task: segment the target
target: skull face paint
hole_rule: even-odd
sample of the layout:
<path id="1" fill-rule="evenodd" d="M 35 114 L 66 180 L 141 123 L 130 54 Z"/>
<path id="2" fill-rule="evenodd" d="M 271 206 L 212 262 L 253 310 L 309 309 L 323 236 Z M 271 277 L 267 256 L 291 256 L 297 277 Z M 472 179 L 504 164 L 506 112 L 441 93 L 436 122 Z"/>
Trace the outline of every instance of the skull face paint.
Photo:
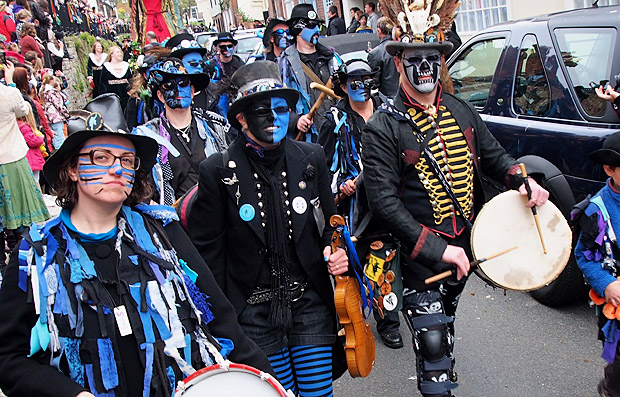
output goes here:
<path id="1" fill-rule="evenodd" d="M 201 55 L 197 52 L 192 52 L 187 54 L 183 57 L 182 61 L 187 73 L 190 74 L 203 73 L 203 60 Z"/>
<path id="2" fill-rule="evenodd" d="M 169 107 L 174 109 L 181 108 L 187 108 L 191 106 L 192 100 L 191 82 L 189 77 L 178 77 L 162 84 L 160 90 L 163 96 L 165 102 Z"/>
<path id="3" fill-rule="evenodd" d="M 265 98 L 254 102 L 251 107 L 249 112 L 244 113 L 249 130 L 259 142 L 270 144 L 279 143 L 287 134 L 290 112 L 288 105 L 285 99 L 280 97 L 274 97 L 272 98 Z"/>
<path id="4" fill-rule="evenodd" d="M 426 49 L 409 49 L 404 52 L 402 58 L 403 66 L 406 72 L 407 79 L 415 89 L 421 93 L 431 93 L 435 88 L 439 80 L 439 75 L 441 64 L 441 55 L 438 50 Z"/>
<path id="5" fill-rule="evenodd" d="M 361 77 L 349 77 L 347 81 L 346 90 L 349 97 L 352 101 L 359 102 L 364 102 L 370 99 L 370 87 L 365 84 Z M 371 77 L 365 77 L 366 80 Z"/>
<path id="6" fill-rule="evenodd" d="M 314 26 L 314 28 L 310 28 L 306 27 L 302 30 L 300 36 L 306 41 L 314 45 L 318 44 L 319 34 L 319 30 L 318 26 Z"/>

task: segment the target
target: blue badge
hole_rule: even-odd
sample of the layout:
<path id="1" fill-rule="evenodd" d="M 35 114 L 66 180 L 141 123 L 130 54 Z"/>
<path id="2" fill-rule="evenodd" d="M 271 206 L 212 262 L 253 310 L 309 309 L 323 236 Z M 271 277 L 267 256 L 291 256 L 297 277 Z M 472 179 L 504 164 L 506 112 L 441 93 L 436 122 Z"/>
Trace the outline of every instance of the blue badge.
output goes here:
<path id="1" fill-rule="evenodd" d="M 250 204 L 245 204 L 240 207 L 239 212 L 241 219 L 247 222 L 251 221 L 254 217 L 255 215 L 255 211 L 254 207 Z"/>

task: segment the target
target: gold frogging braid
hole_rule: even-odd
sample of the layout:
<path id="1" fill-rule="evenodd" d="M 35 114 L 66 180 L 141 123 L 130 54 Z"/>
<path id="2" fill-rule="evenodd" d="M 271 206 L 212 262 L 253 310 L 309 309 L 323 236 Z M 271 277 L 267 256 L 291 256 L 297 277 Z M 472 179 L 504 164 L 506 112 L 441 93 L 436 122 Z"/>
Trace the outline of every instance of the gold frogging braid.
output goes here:
<path id="1" fill-rule="evenodd" d="M 438 123 L 436 136 L 429 141 L 428 146 L 441 169 L 448 183 L 452 188 L 461 206 L 469 218 L 473 207 L 473 157 L 466 140 L 460 128 L 451 114 L 444 105 L 440 105 L 437 114 Z M 432 171 L 425 158 L 421 156 L 415 167 L 418 173 L 419 178 L 426 190 L 432 206 L 435 223 L 439 225 L 444 219 L 456 216 L 457 212 L 454 207 L 451 200 L 438 179 Z M 431 123 L 434 117 L 429 117 L 426 112 L 412 108 L 408 111 L 422 132 L 422 136 L 432 130 Z"/>

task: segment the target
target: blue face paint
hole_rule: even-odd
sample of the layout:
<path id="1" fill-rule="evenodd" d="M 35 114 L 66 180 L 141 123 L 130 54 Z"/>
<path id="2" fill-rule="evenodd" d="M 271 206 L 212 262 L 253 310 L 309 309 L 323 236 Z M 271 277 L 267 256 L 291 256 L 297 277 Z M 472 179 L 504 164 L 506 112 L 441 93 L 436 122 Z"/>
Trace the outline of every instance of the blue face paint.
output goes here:
<path id="1" fill-rule="evenodd" d="M 187 54 L 183 57 L 182 61 L 187 73 L 190 74 L 203 73 L 203 60 L 201 55 L 197 52 L 192 52 Z"/>
<path id="2" fill-rule="evenodd" d="M 112 168 L 113 174 L 121 177 L 121 181 L 127 188 L 133 188 L 135 177 L 135 170 L 130 170 L 123 168 L 120 164 L 120 159 L 115 159 L 114 163 L 110 166 L 98 165 L 92 163 L 88 155 L 80 155 L 77 169 L 80 182 L 84 185 L 96 185 L 103 184 L 102 180 L 106 174 L 107 176 Z M 89 149 L 93 150 L 98 149 L 104 150 L 115 149 L 121 150 L 125 153 L 135 153 L 135 149 L 120 145 L 108 144 L 95 144 L 85 146 L 82 153 L 89 153 Z"/>
<path id="3" fill-rule="evenodd" d="M 281 36 L 277 42 L 278 46 L 283 49 L 286 49 L 289 45 L 289 41 L 287 37 L 285 36 Z"/>
<path id="4" fill-rule="evenodd" d="M 123 150 L 127 152 L 135 153 L 135 149 L 120 145 L 108 144 L 95 144 L 91 145 L 85 146 L 83 148 L 84 150 L 89 149 L 97 148 L 110 149 L 118 149 Z"/>
<path id="5" fill-rule="evenodd" d="M 363 102 L 367 101 L 370 97 L 370 90 L 364 86 L 358 89 L 352 89 L 351 84 L 354 80 L 354 78 L 349 78 L 347 82 L 347 93 L 349 97 L 352 101 L 359 102 Z"/>
<path id="6" fill-rule="evenodd" d="M 247 121 L 249 130 L 259 142 L 270 144 L 274 143 L 278 143 L 284 139 L 287 133 L 290 115 L 290 111 L 287 103 L 285 99 L 281 97 L 273 97 L 260 100 L 253 103 L 253 109 L 246 113 L 244 113 Z"/>
<path id="7" fill-rule="evenodd" d="M 319 30 L 318 26 L 315 26 L 315 27 L 311 29 L 306 27 L 302 30 L 301 34 L 300 34 L 303 39 L 308 42 L 315 45 L 318 44 L 318 40 Z"/>
<path id="8" fill-rule="evenodd" d="M 169 107 L 174 109 L 181 108 L 185 109 L 191 106 L 192 102 L 191 84 L 184 87 L 177 84 L 172 84 L 172 87 L 169 89 L 161 89 L 165 102 Z"/>

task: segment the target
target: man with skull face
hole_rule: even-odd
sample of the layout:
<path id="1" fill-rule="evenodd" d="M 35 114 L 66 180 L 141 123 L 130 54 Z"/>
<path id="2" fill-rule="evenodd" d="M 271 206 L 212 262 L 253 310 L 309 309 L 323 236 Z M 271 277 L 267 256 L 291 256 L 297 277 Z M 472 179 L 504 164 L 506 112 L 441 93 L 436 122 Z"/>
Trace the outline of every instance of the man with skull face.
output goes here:
<path id="1" fill-rule="evenodd" d="M 310 119 L 306 115 L 320 95 L 319 91 L 311 89 L 310 85 L 316 75 L 323 85 L 328 81 L 330 76 L 336 71 L 342 62 L 337 54 L 319 43 L 319 24 L 325 22 L 317 18 L 317 14 L 311 4 L 298 4 L 293 8 L 290 19 L 286 22 L 293 39 L 293 44 L 286 49 L 280 57 L 279 64 L 285 86 L 299 91 L 300 97 L 294 110 L 300 116 L 297 120 L 296 125 L 298 130 L 306 133 L 306 141 L 316 142 L 319 130 L 331 105 L 330 99 L 326 99 L 315 114 L 314 119 Z M 315 76 L 309 75 L 302 64 L 309 68 Z M 291 131 L 292 138 L 296 136 L 296 131 Z"/>
<path id="2" fill-rule="evenodd" d="M 430 30 L 423 32 L 405 32 L 398 41 L 387 42 L 385 48 L 394 59 L 401 83 L 393 105 L 384 104 L 367 123 L 362 134 L 364 177 L 370 209 L 374 217 L 401 243 L 402 271 L 404 290 L 402 299 L 404 318 L 412 330 L 417 369 L 418 387 L 423 396 L 448 396 L 457 385 L 453 353 L 454 331 L 453 323 L 459 298 L 469 271 L 472 257 L 469 240 L 471 223 L 485 201 L 481 178 L 489 177 L 509 188 L 519 188 L 522 195 L 527 195 L 516 161 L 508 155 L 491 134 L 472 106 L 458 98 L 443 92 L 439 79 L 442 60 L 454 45 L 442 40 L 444 33 Z M 548 199 L 549 193 L 531 180 L 532 194 L 528 206 L 541 205 Z M 424 279 L 455 267 L 457 276 L 426 285 Z"/>
<path id="3" fill-rule="evenodd" d="M 171 205 L 197 183 L 199 166 L 202 160 L 217 152 L 224 150 L 228 146 L 227 133 L 230 127 L 225 119 L 215 113 L 192 108 L 192 100 L 196 91 L 204 90 L 209 81 L 208 75 L 200 73 L 188 74 L 181 60 L 174 58 L 163 58 L 150 68 L 148 74 L 150 89 L 156 99 L 163 104 L 163 112 L 156 118 L 141 126 L 137 127 L 139 132 L 149 135 L 157 134 L 160 145 L 157 161 L 152 173 L 156 193 L 154 198 L 162 204 Z"/>
<path id="4" fill-rule="evenodd" d="M 348 270 L 348 258 L 342 248 L 331 254 L 330 239 L 333 230 L 328 220 L 335 212 L 323 151 L 318 145 L 286 139 L 291 111 L 298 99 L 298 92 L 283 85 L 277 65 L 270 61 L 257 61 L 242 67 L 233 75 L 232 82 L 238 89 L 228 113 L 230 124 L 241 132 L 226 151 L 210 157 L 201 164 L 197 198 L 191 209 L 189 220 L 189 233 L 195 245 L 212 270 L 216 280 L 234 306 L 243 331 L 267 354 L 281 383 L 299 396 L 332 396 L 333 349 L 338 345 L 336 338 L 336 316 L 330 275 L 342 274 Z M 313 366 L 303 365 L 313 361 Z"/>

